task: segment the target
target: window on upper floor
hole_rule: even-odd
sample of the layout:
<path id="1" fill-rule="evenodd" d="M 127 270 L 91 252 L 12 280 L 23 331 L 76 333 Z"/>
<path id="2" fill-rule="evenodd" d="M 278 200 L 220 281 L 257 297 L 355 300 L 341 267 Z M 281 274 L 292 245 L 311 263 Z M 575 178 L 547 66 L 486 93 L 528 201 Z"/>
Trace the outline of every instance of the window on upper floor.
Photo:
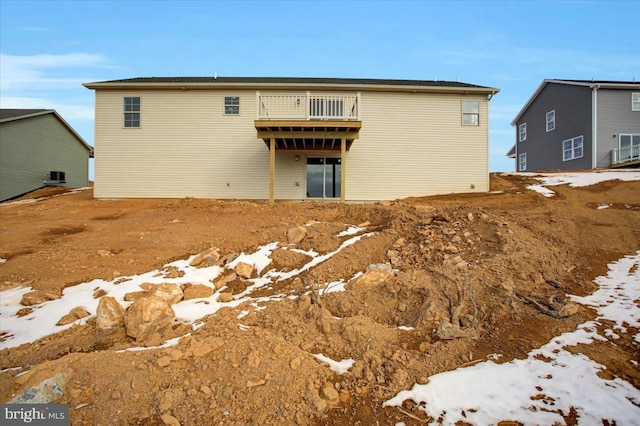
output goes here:
<path id="1" fill-rule="evenodd" d="M 140 97 L 124 97 L 124 128 L 140 128 L 140 116 L 141 106 Z"/>
<path id="2" fill-rule="evenodd" d="M 546 131 L 549 132 L 554 130 L 555 128 L 555 110 L 553 110 L 546 113 Z"/>
<path id="3" fill-rule="evenodd" d="M 518 159 L 518 171 L 525 171 L 527 166 L 527 157 L 526 153 L 520 153 Z"/>
<path id="4" fill-rule="evenodd" d="M 566 161 L 583 157 L 583 136 L 579 136 L 574 138 L 563 141 L 563 161 Z"/>
<path id="5" fill-rule="evenodd" d="M 632 97 L 631 106 L 632 111 L 640 111 L 640 92 L 636 92 L 638 93 L 632 93 Z"/>
<path id="6" fill-rule="evenodd" d="M 518 138 L 519 142 L 522 142 L 526 140 L 527 138 L 527 124 L 525 123 L 523 123 L 519 125 L 518 129 L 518 133 L 519 137 Z"/>
<path id="7" fill-rule="evenodd" d="M 462 125 L 479 126 L 479 101 L 462 101 Z"/>
<path id="8" fill-rule="evenodd" d="M 239 108 L 240 106 L 239 97 L 235 96 L 237 97 L 226 96 L 224 99 L 224 114 L 227 115 L 239 115 Z"/>

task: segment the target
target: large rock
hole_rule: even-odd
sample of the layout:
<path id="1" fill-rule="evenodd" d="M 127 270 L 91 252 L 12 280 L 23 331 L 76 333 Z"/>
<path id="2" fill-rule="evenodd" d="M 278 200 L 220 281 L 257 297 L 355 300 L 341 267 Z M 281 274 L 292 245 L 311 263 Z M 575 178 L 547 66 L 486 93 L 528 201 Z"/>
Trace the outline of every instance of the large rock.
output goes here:
<path id="1" fill-rule="evenodd" d="M 246 279 L 251 278 L 252 275 L 254 271 L 254 266 L 252 265 L 247 264 L 243 262 L 239 262 L 236 266 L 234 270 L 237 275 Z"/>
<path id="2" fill-rule="evenodd" d="M 56 294 L 39 290 L 34 290 L 24 294 L 21 300 L 21 304 L 25 306 L 30 306 L 46 302 L 52 300 L 60 298 L 61 297 Z"/>
<path id="3" fill-rule="evenodd" d="M 46 404 L 54 402 L 61 398 L 63 394 L 63 387 L 67 380 L 67 373 L 60 373 L 53 377 L 45 380 L 38 385 L 28 388 L 23 392 L 15 396 L 10 402 L 14 404 Z"/>
<path id="4" fill-rule="evenodd" d="M 155 296 L 151 296 L 136 300 L 126 311 L 125 319 L 126 333 L 137 340 L 143 340 L 155 333 L 159 333 L 172 325 L 175 318 L 175 314 L 167 300 L 163 298 Z"/>
<path id="5" fill-rule="evenodd" d="M 208 298 L 213 294 L 214 290 L 213 288 L 204 285 L 198 284 L 189 284 L 184 287 L 183 294 L 184 294 L 183 299 L 186 300 L 201 298 Z"/>
<path id="6" fill-rule="evenodd" d="M 125 311 L 115 298 L 108 296 L 104 296 L 99 301 L 96 312 L 96 329 L 101 332 L 109 334 L 124 326 Z"/>
<path id="7" fill-rule="evenodd" d="M 307 230 L 306 228 L 302 226 L 292 228 L 288 229 L 287 234 L 287 241 L 291 244 L 295 244 L 300 242 L 305 238 L 307 234 Z"/>
<path id="8" fill-rule="evenodd" d="M 78 320 L 86 317 L 90 315 L 90 314 L 85 308 L 81 307 L 75 307 L 67 314 L 62 317 L 56 324 L 57 326 L 61 326 L 65 325 L 70 324 Z"/>
<path id="9" fill-rule="evenodd" d="M 150 296 L 153 296 L 165 299 L 170 303 L 168 304 L 174 304 L 180 302 L 183 298 L 183 291 L 179 285 L 164 283 L 153 287 L 150 292 Z"/>
<path id="10" fill-rule="evenodd" d="M 219 248 L 215 247 L 211 247 L 195 256 L 191 262 L 190 261 L 190 266 L 198 266 L 206 262 L 206 264 L 213 263 L 220 259 L 220 252 Z"/>
<path id="11" fill-rule="evenodd" d="M 374 269 L 368 271 L 359 277 L 354 280 L 353 285 L 356 286 L 361 286 L 368 287 L 378 285 L 393 277 L 393 271 L 386 269 Z"/>

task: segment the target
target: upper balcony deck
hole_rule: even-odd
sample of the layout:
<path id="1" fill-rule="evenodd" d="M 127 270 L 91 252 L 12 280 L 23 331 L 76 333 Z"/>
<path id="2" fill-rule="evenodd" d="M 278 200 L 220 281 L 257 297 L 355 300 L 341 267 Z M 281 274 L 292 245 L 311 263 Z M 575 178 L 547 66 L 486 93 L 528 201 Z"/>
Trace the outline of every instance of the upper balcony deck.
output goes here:
<path id="1" fill-rule="evenodd" d="M 335 94 L 304 92 L 285 94 L 264 94 L 257 92 L 257 120 L 267 120 L 306 121 L 319 120 L 342 121 L 359 121 L 360 93 L 339 93 Z"/>

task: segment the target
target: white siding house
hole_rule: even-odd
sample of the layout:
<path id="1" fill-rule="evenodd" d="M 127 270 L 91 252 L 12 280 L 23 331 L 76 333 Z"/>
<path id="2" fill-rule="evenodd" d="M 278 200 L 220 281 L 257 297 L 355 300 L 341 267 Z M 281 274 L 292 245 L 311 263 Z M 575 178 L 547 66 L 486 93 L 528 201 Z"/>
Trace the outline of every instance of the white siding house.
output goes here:
<path id="1" fill-rule="evenodd" d="M 142 197 L 190 197 L 291 200 L 328 199 L 368 201 L 457 192 L 483 192 L 488 190 L 488 102 L 498 89 L 456 82 L 398 80 L 286 78 L 181 77 L 177 78 L 138 78 L 84 84 L 96 91 L 95 142 L 95 196 L 99 198 Z"/>

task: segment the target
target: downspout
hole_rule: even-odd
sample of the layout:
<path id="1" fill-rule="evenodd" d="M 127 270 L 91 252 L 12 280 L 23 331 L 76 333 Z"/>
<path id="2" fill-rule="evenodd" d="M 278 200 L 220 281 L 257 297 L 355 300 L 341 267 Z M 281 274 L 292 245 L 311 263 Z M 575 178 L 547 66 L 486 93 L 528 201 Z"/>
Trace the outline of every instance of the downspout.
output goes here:
<path id="1" fill-rule="evenodd" d="M 597 169 L 597 91 L 600 86 L 598 85 L 593 85 L 592 88 L 592 169 Z"/>

